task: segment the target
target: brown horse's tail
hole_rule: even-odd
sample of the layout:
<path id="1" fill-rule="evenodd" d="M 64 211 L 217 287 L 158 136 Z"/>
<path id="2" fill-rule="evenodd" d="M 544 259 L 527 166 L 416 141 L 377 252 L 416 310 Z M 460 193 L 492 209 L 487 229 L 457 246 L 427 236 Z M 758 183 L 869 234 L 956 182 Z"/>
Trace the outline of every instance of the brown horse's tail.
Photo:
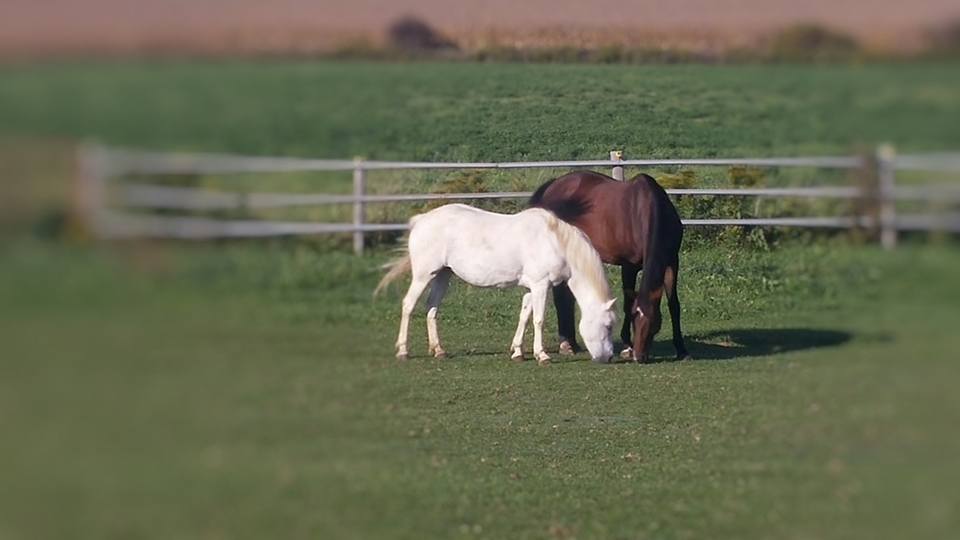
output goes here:
<path id="1" fill-rule="evenodd" d="M 403 275 L 411 271 L 411 261 L 408 252 L 403 255 L 393 260 L 383 266 L 387 271 L 374 290 L 373 295 L 375 298 L 384 289 Z"/>

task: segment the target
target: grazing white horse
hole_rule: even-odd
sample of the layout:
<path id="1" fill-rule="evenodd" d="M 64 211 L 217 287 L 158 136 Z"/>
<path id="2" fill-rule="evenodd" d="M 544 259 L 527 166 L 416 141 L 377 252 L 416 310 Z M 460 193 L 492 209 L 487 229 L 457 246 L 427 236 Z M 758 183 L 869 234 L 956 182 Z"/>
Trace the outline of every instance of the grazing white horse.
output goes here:
<path id="1" fill-rule="evenodd" d="M 532 311 L 534 326 L 534 355 L 541 365 L 549 363 L 550 358 L 543 349 L 543 323 L 547 293 L 551 286 L 566 281 L 581 309 L 580 333 L 594 361 L 607 362 L 613 354 L 611 330 L 616 318 L 611 308 L 615 301 L 611 296 L 601 260 L 584 233 L 543 209 L 536 208 L 509 215 L 488 212 L 462 204 L 450 204 L 411 218 L 407 254 L 389 264 L 388 271 L 376 288 L 374 295 L 407 271 L 412 271 L 412 280 L 402 303 L 402 314 L 396 347 L 398 359 L 406 359 L 409 317 L 424 289 L 432 282 L 428 300 L 427 324 L 429 352 L 438 358 L 444 356 L 437 329 L 437 314 L 453 273 L 472 285 L 483 287 L 523 286 L 531 290 L 523 296 L 518 327 L 511 346 L 513 359 L 523 360 L 522 343 L 525 328 Z"/>

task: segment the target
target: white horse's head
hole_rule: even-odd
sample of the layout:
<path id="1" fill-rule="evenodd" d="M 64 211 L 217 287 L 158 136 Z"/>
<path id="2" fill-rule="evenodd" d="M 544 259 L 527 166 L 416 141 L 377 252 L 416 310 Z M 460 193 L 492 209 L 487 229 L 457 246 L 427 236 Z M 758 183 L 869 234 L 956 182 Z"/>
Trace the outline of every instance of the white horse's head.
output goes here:
<path id="1" fill-rule="evenodd" d="M 613 355 L 612 328 L 616 321 L 616 316 L 612 310 L 615 300 L 612 299 L 608 301 L 595 303 L 590 306 L 581 306 L 582 315 L 579 325 L 579 331 L 586 347 L 594 361 L 607 363 Z"/>

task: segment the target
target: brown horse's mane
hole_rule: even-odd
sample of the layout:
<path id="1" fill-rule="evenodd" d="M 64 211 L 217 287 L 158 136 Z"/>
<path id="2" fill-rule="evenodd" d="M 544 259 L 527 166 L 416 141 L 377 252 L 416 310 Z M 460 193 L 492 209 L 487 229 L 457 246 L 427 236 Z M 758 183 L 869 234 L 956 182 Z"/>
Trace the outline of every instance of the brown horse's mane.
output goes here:
<path id="1" fill-rule="evenodd" d="M 549 209 L 561 220 L 569 223 L 575 221 L 590 211 L 591 205 L 589 201 L 579 196 L 574 196 L 555 201 L 550 205 Z M 558 178 L 554 178 L 543 184 L 533 193 L 528 202 L 528 207 L 545 207 L 543 200 L 546 192 L 549 188 Z"/>

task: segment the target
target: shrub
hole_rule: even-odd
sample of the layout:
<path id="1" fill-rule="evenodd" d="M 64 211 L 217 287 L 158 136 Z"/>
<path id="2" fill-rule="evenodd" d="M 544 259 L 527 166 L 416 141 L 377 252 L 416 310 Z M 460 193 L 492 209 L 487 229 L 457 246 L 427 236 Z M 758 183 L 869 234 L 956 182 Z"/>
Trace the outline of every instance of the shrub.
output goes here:
<path id="1" fill-rule="evenodd" d="M 359 59 L 370 60 L 389 60 L 391 55 L 385 50 L 366 40 L 347 41 L 327 54 L 331 58 L 341 60 L 355 60 Z"/>
<path id="2" fill-rule="evenodd" d="M 860 52 L 860 48 L 855 38 L 847 34 L 813 23 L 801 23 L 784 29 L 773 36 L 769 43 L 769 58 L 776 61 L 848 61 L 856 58 Z"/>
<path id="3" fill-rule="evenodd" d="M 943 25 L 932 28 L 927 32 L 927 39 L 931 50 L 935 53 L 942 53 L 955 54 L 960 53 L 960 19 L 955 19 Z"/>
<path id="4" fill-rule="evenodd" d="M 765 179 L 764 170 L 757 168 L 746 167 L 740 166 L 730 166 L 727 172 L 727 177 L 732 187 L 757 187 L 765 184 Z"/>
<path id="5" fill-rule="evenodd" d="M 627 58 L 626 51 L 619 45 L 614 45 L 601 46 L 593 52 L 592 58 L 594 62 L 609 64 L 623 63 Z"/>
<path id="6" fill-rule="evenodd" d="M 485 193 L 489 191 L 484 173 L 476 170 L 466 170 L 457 172 L 435 184 L 429 192 L 439 194 L 466 193 Z M 425 201 L 417 212 L 425 212 L 438 207 L 455 202 L 465 202 L 463 201 L 439 200 Z M 501 201 L 480 199 L 466 202 L 471 205 L 489 210 L 498 211 L 495 207 Z"/>
<path id="7" fill-rule="evenodd" d="M 657 182 L 666 189 L 686 189 L 695 187 L 697 183 L 696 174 L 694 170 L 690 169 L 683 169 L 675 173 L 663 173 L 656 177 Z"/>
<path id="8" fill-rule="evenodd" d="M 459 50 L 454 42 L 443 36 L 425 22 L 417 18 L 408 16 L 400 19 L 390 25 L 387 32 L 390 46 L 396 49 L 408 52 L 425 52 L 450 51 Z"/>

